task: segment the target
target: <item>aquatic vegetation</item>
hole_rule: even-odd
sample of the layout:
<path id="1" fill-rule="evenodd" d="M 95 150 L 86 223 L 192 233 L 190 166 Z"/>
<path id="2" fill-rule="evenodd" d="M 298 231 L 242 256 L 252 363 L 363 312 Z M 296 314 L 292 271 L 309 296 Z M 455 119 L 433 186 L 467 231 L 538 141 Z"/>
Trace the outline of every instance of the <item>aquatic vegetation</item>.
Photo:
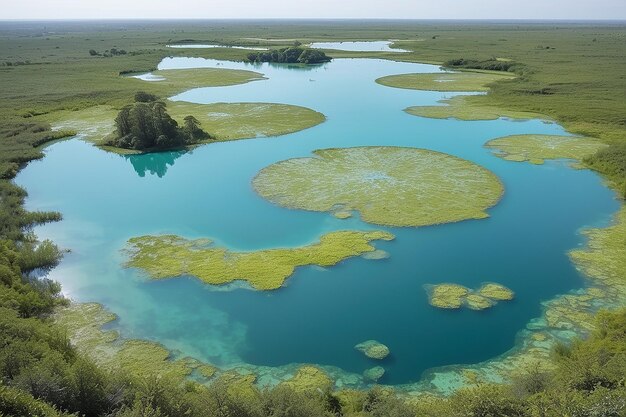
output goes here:
<path id="1" fill-rule="evenodd" d="M 184 378 L 192 374 L 196 368 L 204 378 L 211 378 L 218 369 L 210 365 L 189 357 L 177 359 L 173 357 L 172 353 L 159 343 L 143 340 L 130 339 L 122 340 L 117 332 L 103 329 L 102 326 L 116 320 L 116 316 L 104 309 L 102 305 L 94 303 L 72 303 L 68 307 L 58 308 L 54 315 L 55 322 L 66 329 L 71 343 L 83 354 L 89 357 L 97 363 L 107 369 L 119 369 L 126 373 L 139 377 L 144 377 L 151 375 L 165 376 L 175 378 Z"/>
<path id="2" fill-rule="evenodd" d="M 514 293 L 508 288 L 500 284 L 494 283 L 486 283 L 477 290 L 476 293 L 482 296 L 495 300 L 512 300 L 514 297 Z"/>
<path id="3" fill-rule="evenodd" d="M 322 370 L 316 367 L 308 365 L 306 365 L 299 368 L 293 377 L 281 383 L 291 388 L 296 391 L 300 392 L 313 391 L 317 392 L 320 390 L 324 392 L 331 390 L 333 383 L 329 376 Z"/>
<path id="4" fill-rule="evenodd" d="M 484 120 L 494 120 L 499 118 L 522 119 L 545 119 L 546 117 L 540 114 L 526 111 L 509 110 L 503 107 L 471 101 L 471 97 L 463 96 L 457 96 L 450 99 L 441 100 L 442 105 L 432 106 L 411 106 L 404 111 L 412 115 L 429 118 L 444 119 L 450 118 L 467 121 Z"/>
<path id="5" fill-rule="evenodd" d="M 351 231 L 337 231 L 323 235 L 317 243 L 297 248 L 272 249 L 249 252 L 234 252 L 222 247 L 214 247 L 209 239 L 189 240 L 174 235 L 144 236 L 129 239 L 126 252 L 130 258 L 124 266 L 143 269 L 151 279 L 163 279 L 191 275 L 209 284 L 218 285 L 229 283 L 238 280 L 245 280 L 254 288 L 260 290 L 273 290 L 281 287 L 286 279 L 294 273 L 296 267 L 309 265 L 332 266 L 345 259 L 374 251 L 375 247 L 369 243 L 374 240 L 391 240 L 395 237 L 388 232 L 378 231 L 367 232 Z"/>
<path id="6" fill-rule="evenodd" d="M 489 308 L 493 306 L 494 302 L 488 298 L 484 296 L 475 293 L 471 293 L 466 295 L 464 301 L 468 308 L 475 310 L 481 310 Z"/>
<path id="7" fill-rule="evenodd" d="M 371 260 L 380 259 L 385 259 L 390 257 L 389 253 L 383 250 L 379 249 L 376 250 L 371 252 L 364 253 L 364 254 L 360 256 L 365 259 L 373 259 Z"/>
<path id="8" fill-rule="evenodd" d="M 142 85 L 158 91 L 182 91 L 194 88 L 205 87 L 231 86 L 259 80 L 266 79 L 263 75 L 259 73 L 251 71 L 217 68 L 196 68 L 192 69 L 173 69 L 152 71 L 152 74 L 160 80 L 145 82 L 151 86 Z"/>
<path id="9" fill-rule="evenodd" d="M 377 367 L 370 368 L 366 370 L 363 372 L 363 376 L 365 380 L 373 382 L 377 382 L 380 378 L 382 378 L 385 372 L 384 368 L 380 366 L 375 366 Z"/>
<path id="10" fill-rule="evenodd" d="M 442 73 L 419 73 L 394 75 L 382 77 L 375 81 L 379 84 L 390 87 L 408 89 L 438 91 L 456 91 L 460 92 L 485 91 L 489 91 L 489 84 L 495 82 L 515 78 L 514 74 L 486 72 L 459 72 L 455 73 L 446 72 Z"/>
<path id="11" fill-rule="evenodd" d="M 281 206 L 306 210 L 335 212 L 339 209 L 358 211 L 364 221 L 381 225 L 400 226 L 422 226 L 453 222 L 469 219 L 480 219 L 489 217 L 485 210 L 498 202 L 503 192 L 503 186 L 495 175 L 484 168 L 473 163 L 450 155 L 423 149 L 375 146 L 317 150 L 314 157 L 290 159 L 273 164 L 261 170 L 253 180 L 253 187 L 261 196 Z"/>
<path id="12" fill-rule="evenodd" d="M 277 136 L 295 132 L 315 126 L 325 121 L 325 115 L 307 108 L 293 105 L 270 103 L 227 103 L 197 104 L 179 101 L 169 101 L 167 108 L 171 116 L 181 124 L 185 116 L 192 115 L 200 121 L 202 128 L 220 140 L 231 140 L 249 138 Z M 212 142 L 212 139 L 205 142 Z"/>
<path id="13" fill-rule="evenodd" d="M 466 287 L 456 284 L 439 284 L 428 288 L 429 292 L 429 302 L 432 306 L 440 308 L 460 308 L 464 297 L 468 295 L 469 291 Z"/>
<path id="14" fill-rule="evenodd" d="M 491 140 L 485 144 L 486 147 L 494 150 L 495 155 L 504 159 L 512 161 L 528 161 L 535 164 L 542 164 L 545 159 L 571 159 L 580 161 L 584 158 L 608 146 L 595 139 L 584 137 L 578 137 L 554 135 L 539 135 L 529 134 L 527 135 L 516 135 L 499 138 Z"/>
<path id="15" fill-rule="evenodd" d="M 362 352 L 366 357 L 373 359 L 381 360 L 387 357 L 390 353 L 389 348 L 385 345 L 375 340 L 367 340 L 367 341 L 360 343 L 355 346 L 355 349 Z"/>
<path id="16" fill-rule="evenodd" d="M 495 305 L 497 301 L 510 300 L 514 298 L 514 293 L 509 289 L 502 285 L 494 283 L 489 283 L 485 284 L 476 291 L 471 290 L 458 284 L 444 283 L 445 284 L 429 285 L 425 286 L 429 296 L 429 303 L 435 307 L 447 309 L 456 309 L 465 306 L 474 310 L 481 310 L 489 308 Z"/>

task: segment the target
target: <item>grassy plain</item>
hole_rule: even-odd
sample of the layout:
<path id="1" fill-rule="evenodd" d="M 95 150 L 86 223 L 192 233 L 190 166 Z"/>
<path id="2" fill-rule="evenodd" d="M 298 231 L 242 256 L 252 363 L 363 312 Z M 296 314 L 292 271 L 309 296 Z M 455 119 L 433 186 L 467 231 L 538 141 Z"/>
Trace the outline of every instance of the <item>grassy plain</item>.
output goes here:
<path id="1" fill-rule="evenodd" d="M 473 99 L 480 96 L 457 96 L 450 99 L 441 100 L 442 105 L 432 106 L 413 106 L 404 110 L 411 115 L 430 118 L 443 119 L 452 118 L 460 120 L 470 121 L 481 120 L 494 120 L 499 118 L 522 119 L 542 119 L 546 117 L 540 114 L 526 111 L 510 110 L 494 105 L 476 103 Z"/>
<path id="2" fill-rule="evenodd" d="M 382 225 L 415 227 L 489 217 L 485 210 L 498 202 L 504 190 L 500 181 L 493 173 L 473 163 L 446 154 L 422 149 L 378 146 L 317 150 L 314 157 L 292 159 L 276 163 L 261 170 L 253 180 L 253 187 L 263 197 L 276 204 L 290 208 L 318 211 L 339 212 L 339 218 L 345 218 L 346 211 L 358 211 L 364 221 Z"/>

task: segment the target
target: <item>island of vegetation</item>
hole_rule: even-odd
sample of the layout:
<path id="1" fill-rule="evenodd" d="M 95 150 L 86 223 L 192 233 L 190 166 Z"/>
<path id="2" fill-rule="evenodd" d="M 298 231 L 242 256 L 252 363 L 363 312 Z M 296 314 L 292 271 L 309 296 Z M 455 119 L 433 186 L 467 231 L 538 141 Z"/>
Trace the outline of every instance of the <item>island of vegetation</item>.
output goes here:
<path id="1" fill-rule="evenodd" d="M 512 300 L 515 294 L 509 289 L 501 284 L 491 283 L 485 284 L 477 290 L 473 291 L 461 285 L 444 283 L 445 284 L 430 285 L 426 286 L 429 296 L 429 303 L 435 307 L 447 309 L 456 309 L 465 306 L 474 310 L 482 310 L 494 306 L 497 301 Z"/>
<path id="2" fill-rule="evenodd" d="M 488 148 L 493 149 L 496 155 L 506 160 L 519 162 L 528 161 L 534 164 L 542 164 L 545 159 L 570 159 L 580 161 L 595 154 L 599 150 L 608 146 L 595 139 L 584 137 L 580 137 L 553 135 L 542 135 L 528 134 L 526 135 L 515 135 L 494 139 L 484 144 Z"/>
<path id="3" fill-rule="evenodd" d="M 129 258 L 125 266 L 143 269 L 151 279 L 164 279 L 189 275 L 193 276 L 208 284 L 217 285 L 225 284 L 238 280 L 243 280 L 258 290 L 274 290 L 280 288 L 288 277 L 292 275 L 297 267 L 309 265 L 332 266 L 345 259 L 376 250 L 370 243 L 374 240 L 391 240 L 395 237 L 388 232 L 378 231 L 367 232 L 351 231 L 337 231 L 323 235 L 317 243 L 298 248 L 261 250 L 250 252 L 233 252 L 225 248 L 214 247 L 209 239 L 188 240 L 175 235 L 143 236 L 130 239 L 126 251 Z"/>
<path id="4" fill-rule="evenodd" d="M 375 340 L 368 340 L 363 342 L 356 345 L 355 349 L 361 352 L 366 356 L 371 359 L 381 360 L 386 358 L 390 353 L 389 348 L 385 345 Z"/>
<path id="5" fill-rule="evenodd" d="M 331 61 L 332 58 L 328 56 L 323 52 L 319 50 L 310 48 L 304 48 L 299 46 L 287 47 L 289 48 L 273 49 L 265 51 L 249 53 L 247 57 L 250 62 L 290 63 L 307 64 L 319 64 Z"/>
<path id="6" fill-rule="evenodd" d="M 463 72 L 457 73 L 443 72 L 441 73 L 419 73 L 394 75 L 382 77 L 375 81 L 379 84 L 390 87 L 408 89 L 439 91 L 456 91 L 458 92 L 489 91 L 489 85 L 495 82 L 510 79 L 516 77 L 512 74 L 507 74 L 488 72 Z"/>
<path id="7" fill-rule="evenodd" d="M 415 116 L 439 119 L 443 119 L 452 118 L 466 121 L 489 120 L 495 120 L 499 118 L 520 119 L 545 119 L 546 116 L 531 112 L 518 110 L 511 110 L 500 107 L 487 104 L 477 104 L 473 99 L 481 96 L 455 96 L 454 98 L 441 100 L 442 105 L 432 106 L 411 106 L 403 111 Z"/>
<path id="8" fill-rule="evenodd" d="M 260 195 L 274 203 L 288 208 L 345 213 L 354 210 L 358 211 L 364 221 L 381 225 L 400 226 L 422 226 L 489 217 L 485 210 L 498 202 L 503 192 L 503 186 L 496 176 L 484 168 L 465 160 L 450 155 L 423 149 L 375 146 L 350 148 L 317 150 L 314 157 L 292 159 L 276 163 L 261 170 L 253 180 L 253 187 Z M 339 218 L 345 217 L 342 213 Z"/>
<path id="9" fill-rule="evenodd" d="M 165 150 L 185 147 L 203 141 L 215 138 L 200 128 L 200 122 L 193 116 L 189 115 L 184 117 L 184 125 L 181 129 L 175 120 L 166 112 L 166 104 L 155 96 L 144 92 L 138 92 L 135 96 L 135 103 L 123 107 L 115 119 L 116 133 L 106 144 L 114 147 L 144 151 Z"/>

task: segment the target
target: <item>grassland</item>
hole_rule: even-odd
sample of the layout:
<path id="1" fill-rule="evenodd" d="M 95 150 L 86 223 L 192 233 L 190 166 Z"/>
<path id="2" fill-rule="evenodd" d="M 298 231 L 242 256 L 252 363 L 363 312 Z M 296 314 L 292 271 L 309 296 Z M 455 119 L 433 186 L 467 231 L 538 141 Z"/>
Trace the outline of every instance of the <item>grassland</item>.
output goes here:
<path id="1" fill-rule="evenodd" d="M 338 212 L 340 218 L 345 218 L 345 211 L 358 211 L 364 221 L 382 225 L 415 227 L 489 217 L 485 210 L 498 202 L 503 192 L 503 187 L 498 178 L 489 171 L 468 161 L 445 154 L 422 149 L 391 147 L 356 147 L 358 148 L 317 150 L 314 157 L 292 159 L 279 162 L 261 170 L 253 180 L 254 189 L 263 197 L 276 204 L 290 208 L 315 211 Z"/>
<path id="2" fill-rule="evenodd" d="M 459 73 L 423 73 L 394 75 L 378 78 L 376 82 L 385 86 L 397 88 L 421 90 L 459 92 L 484 92 L 489 91 L 491 84 L 495 82 L 514 78 L 514 75 L 506 73 L 488 72 L 461 72 Z"/>
<path id="3" fill-rule="evenodd" d="M 535 164 L 543 164 L 545 159 L 569 159 L 580 161 L 594 154 L 599 150 L 608 146 L 596 140 L 584 137 L 578 137 L 554 135 L 515 135 L 494 139 L 484 144 L 488 148 L 493 149 L 496 155 L 506 160 L 519 162 L 528 161 Z"/>
<path id="4" fill-rule="evenodd" d="M 261 250 L 250 252 L 234 252 L 224 248 L 212 246 L 212 242 L 208 239 L 188 240 L 173 235 L 145 236 L 129 239 L 127 252 L 129 259 L 125 266 L 143 269 L 151 279 L 163 279 L 191 275 L 208 284 L 221 285 L 242 279 L 258 290 L 274 290 L 280 288 L 288 277 L 292 275 L 297 267 L 309 265 L 332 266 L 350 257 L 361 255 L 376 250 L 370 243 L 375 240 L 391 240 L 394 236 L 387 232 L 378 231 L 368 232 L 346 231 L 337 231 L 323 235 L 318 243 L 298 248 Z"/>

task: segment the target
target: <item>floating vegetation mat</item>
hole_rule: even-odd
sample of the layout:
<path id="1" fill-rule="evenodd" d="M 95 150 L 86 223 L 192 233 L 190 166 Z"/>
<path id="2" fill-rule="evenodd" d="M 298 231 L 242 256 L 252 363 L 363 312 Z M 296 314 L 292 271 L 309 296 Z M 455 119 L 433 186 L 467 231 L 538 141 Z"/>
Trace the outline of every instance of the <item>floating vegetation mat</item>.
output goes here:
<path id="1" fill-rule="evenodd" d="M 393 75 L 379 78 L 375 81 L 384 86 L 407 89 L 438 91 L 476 92 L 489 91 L 489 84 L 499 81 L 515 78 L 512 74 L 500 74 L 477 72 L 467 72 L 451 73 L 443 72 L 441 73 L 420 73 Z"/>
<path id="2" fill-rule="evenodd" d="M 168 102 L 167 108 L 170 115 L 182 125 L 184 117 L 192 115 L 199 120 L 203 129 L 213 135 L 219 140 L 231 140 L 248 138 L 277 136 L 291 133 L 309 128 L 325 121 L 325 116 L 319 112 L 300 106 L 270 103 L 229 103 L 197 104 L 178 101 Z"/>
<path id="3" fill-rule="evenodd" d="M 381 360 L 386 358 L 390 353 L 389 348 L 385 345 L 375 340 L 367 340 L 367 341 L 360 343 L 355 346 L 355 349 L 361 352 L 369 358 L 374 359 Z"/>
<path id="4" fill-rule="evenodd" d="M 486 147 L 494 150 L 495 155 L 509 161 L 528 161 L 535 164 L 542 164 L 545 159 L 566 159 L 581 160 L 585 157 L 594 153 L 607 146 L 599 141 L 591 138 L 554 135 L 539 135 L 529 134 L 527 135 L 515 135 L 498 138 L 487 142 Z"/>
<path id="5" fill-rule="evenodd" d="M 175 235 L 143 236 L 130 239 L 125 250 L 129 258 L 125 266 L 143 269 L 151 279 L 162 279 L 190 275 L 196 277 L 206 283 L 216 285 L 225 284 L 238 280 L 244 280 L 254 288 L 260 290 L 273 290 L 281 287 L 287 278 L 293 274 L 296 267 L 308 265 L 331 266 L 347 258 L 377 250 L 370 242 L 374 240 L 391 240 L 395 237 L 390 233 L 382 231 L 363 232 L 359 231 L 337 231 L 323 235 L 318 243 L 296 248 L 272 249 L 247 252 L 234 252 L 222 247 L 215 247 L 209 239 L 188 240 Z"/>
<path id="6" fill-rule="evenodd" d="M 422 226 L 454 222 L 469 219 L 480 219 L 489 217 L 485 210 L 498 202 L 503 192 L 503 186 L 497 177 L 490 171 L 469 161 L 446 154 L 428 150 L 411 148 L 374 146 L 349 148 L 317 150 L 314 157 L 289 159 L 269 166 L 260 171 L 253 181 L 253 187 L 261 196 L 276 204 L 289 208 L 333 212 L 340 218 L 344 218 L 347 211 L 358 211 L 364 221 L 381 225 L 398 226 Z"/>
<path id="7" fill-rule="evenodd" d="M 514 292 L 502 285 L 494 283 L 487 283 L 477 290 L 473 291 L 463 286 L 456 284 L 449 284 L 430 285 L 425 287 L 429 294 L 429 303 L 435 307 L 447 309 L 456 309 L 465 306 L 474 310 L 481 310 L 492 307 L 498 301 L 514 299 Z"/>
<path id="8" fill-rule="evenodd" d="M 522 119 L 545 119 L 546 116 L 536 113 L 520 111 L 505 110 L 497 106 L 493 106 L 480 104 L 470 99 L 475 97 L 461 96 L 457 96 L 450 99 L 441 100 L 442 105 L 432 106 L 411 106 L 404 111 L 412 115 L 423 117 L 441 119 L 446 119 L 450 118 L 467 121 L 486 120 L 495 120 L 499 118 Z"/>

